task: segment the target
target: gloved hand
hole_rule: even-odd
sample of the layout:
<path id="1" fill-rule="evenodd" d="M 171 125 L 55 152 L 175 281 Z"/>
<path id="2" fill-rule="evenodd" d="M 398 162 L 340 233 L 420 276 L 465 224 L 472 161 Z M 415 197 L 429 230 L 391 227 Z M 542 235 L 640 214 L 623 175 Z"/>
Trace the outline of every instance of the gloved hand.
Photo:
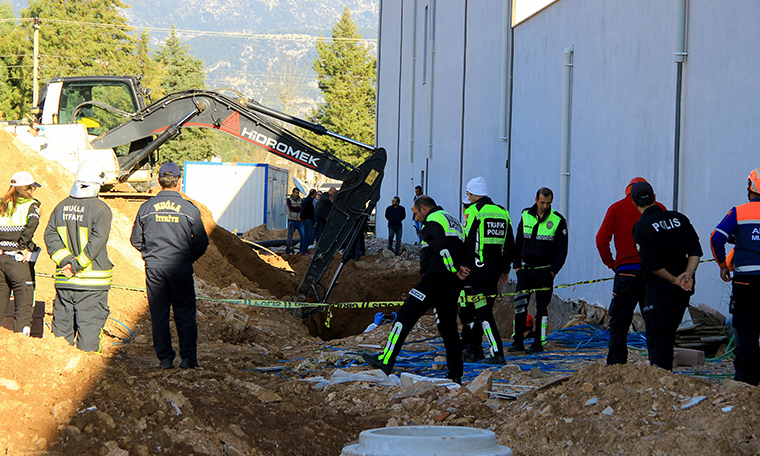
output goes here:
<path id="1" fill-rule="evenodd" d="M 385 316 L 383 312 L 379 312 L 375 314 L 374 320 L 374 324 L 378 326 L 381 324 L 382 324 L 384 316 Z"/>

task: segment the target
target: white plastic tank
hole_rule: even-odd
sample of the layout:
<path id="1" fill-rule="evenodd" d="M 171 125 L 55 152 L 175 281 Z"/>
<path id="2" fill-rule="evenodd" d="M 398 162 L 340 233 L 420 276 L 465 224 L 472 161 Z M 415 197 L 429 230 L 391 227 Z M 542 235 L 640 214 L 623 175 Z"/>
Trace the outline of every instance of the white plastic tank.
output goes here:
<path id="1" fill-rule="evenodd" d="M 512 449 L 497 444 L 495 435 L 492 431 L 474 428 L 451 426 L 408 426 L 373 429 L 361 432 L 358 444 L 352 444 L 344 447 L 341 456 L 494 456 L 512 456 Z"/>

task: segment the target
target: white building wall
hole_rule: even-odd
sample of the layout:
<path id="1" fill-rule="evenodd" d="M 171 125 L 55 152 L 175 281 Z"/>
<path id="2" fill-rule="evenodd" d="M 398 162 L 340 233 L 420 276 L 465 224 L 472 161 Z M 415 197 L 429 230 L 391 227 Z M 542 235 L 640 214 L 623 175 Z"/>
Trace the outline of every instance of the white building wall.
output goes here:
<path id="1" fill-rule="evenodd" d="M 537 188 L 545 185 L 555 191 L 555 209 L 560 208 L 560 150 L 563 49 L 574 44 L 569 211 L 570 248 L 567 263 L 555 283 L 559 284 L 612 276 L 612 272 L 600 262 L 594 238 L 608 206 L 624 196 L 624 188 L 632 177 L 643 176 L 653 184 L 659 201 L 673 208 L 676 80 L 675 43 L 677 1 L 560 0 L 514 28 L 514 54 L 511 145 L 499 141 L 499 120 L 502 17 L 503 0 L 435 0 L 438 11 L 435 49 L 433 158 L 425 162 L 428 84 L 421 84 L 422 69 L 423 7 L 433 1 L 418 0 L 417 59 L 414 105 L 415 145 L 414 164 L 407 163 L 408 126 L 412 123 L 409 97 L 411 53 L 411 0 L 382 2 L 381 58 L 378 114 L 399 117 L 378 120 L 378 145 L 389 149 L 389 165 L 381 199 L 388 204 L 395 191 L 390 170 L 400 149 L 397 183 L 403 202 L 419 181 L 419 171 L 426 169 L 427 192 L 453 214 L 463 195 L 463 186 L 472 175 L 485 175 L 495 201 L 509 206 L 515 226 L 522 208 L 532 205 Z M 711 258 L 708 236 L 731 206 L 745 202 L 746 174 L 759 163 L 760 130 L 755 125 L 760 109 L 760 87 L 756 82 L 760 60 L 753 58 L 760 46 L 759 3 L 745 0 L 730 3 L 691 0 L 682 96 L 681 152 L 678 209 L 690 217 L 699 233 L 706 259 Z M 713 263 L 700 266 L 693 303 L 705 303 L 727 313 L 728 293 Z M 562 297 L 583 299 L 606 306 L 611 296 L 611 281 L 556 290 Z M 381 80 L 391 73 L 401 79 L 400 104 L 398 87 L 387 89 Z M 404 24 L 402 41 L 385 47 L 389 35 L 399 34 L 401 20 Z M 390 90 L 397 109 L 384 109 L 390 99 L 384 90 Z M 507 155 L 510 159 L 510 183 L 505 168 Z M 399 125 L 398 132 L 392 129 L 393 120 Z"/>

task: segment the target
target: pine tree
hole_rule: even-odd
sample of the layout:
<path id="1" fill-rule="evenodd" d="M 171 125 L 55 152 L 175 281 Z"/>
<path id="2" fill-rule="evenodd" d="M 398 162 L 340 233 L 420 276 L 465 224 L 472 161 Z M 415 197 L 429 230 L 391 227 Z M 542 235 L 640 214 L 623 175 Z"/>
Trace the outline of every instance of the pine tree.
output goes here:
<path id="1" fill-rule="evenodd" d="M 162 91 L 166 94 L 189 89 L 205 89 L 205 65 L 203 61 L 188 52 L 188 46 L 184 46 L 176 33 L 176 29 L 172 27 L 170 34 L 155 56 L 154 61 L 164 68 L 165 73 L 162 79 L 161 86 Z M 172 161 L 182 163 L 186 160 L 204 160 L 212 155 L 212 144 L 210 132 L 202 129 L 192 128 L 183 130 L 179 137 L 169 141 L 160 150 L 160 162 Z"/>
<path id="2" fill-rule="evenodd" d="M 0 33 L 0 53 L 9 57 L 3 59 L 8 71 L 9 98 L 4 98 L 6 117 L 18 118 L 28 112 L 32 101 L 33 35 L 33 18 L 40 18 L 40 59 L 39 76 L 41 85 L 53 77 L 85 75 L 123 75 L 134 74 L 136 67 L 136 39 L 130 35 L 131 30 L 121 12 L 128 6 L 117 0 L 96 0 L 80 1 L 58 0 L 29 0 L 28 7 L 20 12 L 20 20 L 10 33 Z"/>
<path id="3" fill-rule="evenodd" d="M 360 42 L 362 35 L 356 33 L 358 29 L 346 5 L 341 19 L 334 25 L 332 32 L 332 41 L 329 45 L 321 37 L 317 44 L 317 58 L 312 66 L 318 75 L 317 80 L 325 101 L 312 115 L 313 121 L 322 124 L 329 130 L 370 145 L 374 144 L 375 110 L 376 59 L 371 54 L 368 48 Z M 360 163 L 369 155 L 368 151 L 329 137 L 308 137 L 325 150 L 351 163 Z"/>
<path id="4" fill-rule="evenodd" d="M 13 87 L 10 80 L 10 74 L 8 66 L 12 66 L 18 59 L 11 54 L 13 47 L 9 38 L 12 36 L 14 28 L 14 17 L 12 5 L 7 0 L 0 3 L 0 57 L 0 88 L 0 120 L 7 119 L 13 119 L 18 113 L 14 112 L 12 100 L 13 98 Z"/>
<path id="5" fill-rule="evenodd" d="M 133 60 L 137 39 L 128 33 L 133 30 L 128 25 L 127 19 L 121 15 L 122 10 L 129 7 L 118 0 L 97 0 L 81 1 L 59 0 L 30 0 L 27 8 L 21 11 L 20 16 L 24 18 L 41 18 L 40 37 L 40 53 L 42 57 L 40 71 L 42 81 L 58 76 L 95 75 L 123 75 L 128 74 L 133 65 Z M 30 47 L 32 42 L 31 22 L 23 22 L 23 26 L 28 32 Z"/>
<path id="6" fill-rule="evenodd" d="M 141 83 L 143 87 L 150 90 L 152 99 L 155 100 L 162 98 L 165 94 L 162 86 L 163 78 L 166 74 L 166 70 L 157 62 L 150 57 L 148 44 L 150 35 L 145 29 L 141 34 L 137 44 L 135 60 L 135 69 L 133 73 L 142 76 Z"/>

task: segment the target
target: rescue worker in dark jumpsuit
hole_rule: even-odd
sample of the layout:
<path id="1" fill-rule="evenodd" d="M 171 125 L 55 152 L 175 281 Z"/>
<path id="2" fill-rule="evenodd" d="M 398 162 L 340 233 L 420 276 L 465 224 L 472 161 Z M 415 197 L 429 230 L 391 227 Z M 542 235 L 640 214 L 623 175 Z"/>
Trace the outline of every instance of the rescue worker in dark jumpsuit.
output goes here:
<path id="1" fill-rule="evenodd" d="M 565 263 L 568 248 L 567 225 L 563 216 L 551 208 L 554 193 L 545 187 L 538 190 L 533 207 L 523 210 L 515 238 L 515 254 L 513 264 L 517 277 L 517 294 L 515 298 L 514 329 L 513 342 L 507 351 L 514 352 L 524 350 L 528 353 L 543 352 L 548 318 L 548 306 L 551 300 L 554 279 Z M 541 326 L 541 330 L 536 332 L 533 344 L 526 349 L 524 345 L 524 334 L 526 327 L 527 311 L 532 290 L 541 289 L 535 292 L 537 309 L 535 319 L 536 324 Z"/>
<path id="2" fill-rule="evenodd" d="M 105 173 L 101 164 L 93 160 L 87 160 L 80 166 L 69 197 L 59 203 L 51 215 L 45 231 L 44 238 L 48 253 L 57 266 L 55 277 L 56 297 L 54 301 L 52 331 L 55 336 L 65 338 L 71 345 L 76 339 L 77 349 L 100 353 L 103 328 L 110 312 L 108 304 L 108 292 L 112 283 L 113 265 L 108 257 L 107 244 L 111 227 L 112 213 L 108 205 L 97 197 L 101 186 L 105 181 Z"/>
<path id="3" fill-rule="evenodd" d="M 510 217 L 506 209 L 495 204 L 488 196 L 487 184 L 483 177 L 477 177 L 470 180 L 466 187 L 467 197 L 471 204 L 465 210 L 465 244 L 467 251 L 474 255 L 475 261 L 469 277 L 470 286 L 464 294 L 470 298 L 465 300 L 465 308 L 460 310 L 460 316 L 463 326 L 463 341 L 465 345 L 462 352 L 464 361 L 473 362 L 483 358 L 482 341 L 484 333 L 488 344 L 489 357 L 486 363 L 505 365 L 503 343 L 493 313 L 494 305 L 499 283 L 507 281 L 514 252 L 514 240 Z M 465 332 L 465 326 L 470 328 Z"/>
<path id="4" fill-rule="evenodd" d="M 204 229 L 199 209 L 191 202 L 183 198 L 179 192 L 182 186 L 181 171 L 175 163 L 169 162 L 161 166 L 159 172 L 159 183 L 162 189 L 157 195 L 143 204 L 138 211 L 130 238 L 131 244 L 140 251 L 145 262 L 146 284 L 151 317 L 154 348 L 162 369 L 172 369 L 176 352 L 172 348 L 169 320 L 172 308 L 177 329 L 181 358 L 180 367 L 191 369 L 199 366 L 197 358 L 197 337 L 196 304 L 192 264 L 204 254 L 210 242 Z"/>
<path id="5" fill-rule="evenodd" d="M 735 380 L 740 381 L 756 386 L 760 383 L 760 345 L 758 341 L 760 334 L 760 270 L 760 168 L 756 168 L 749 174 L 747 191 L 749 202 L 731 209 L 711 235 L 711 246 L 716 263 L 720 266 L 720 278 L 726 282 L 732 281 L 732 298 L 730 308 L 733 318 L 733 325 L 736 335 Z M 725 246 L 728 241 L 737 244 L 733 250 L 733 279 L 726 257 Z"/>
<path id="6" fill-rule="evenodd" d="M 0 307 L 3 319 L 7 314 L 7 308 L 12 290 L 14 298 L 14 331 L 22 333 L 28 337 L 31 333 L 31 327 L 34 304 L 34 286 L 33 265 L 30 261 L 32 253 L 37 249 L 32 239 L 39 224 L 39 212 L 40 202 L 33 197 L 34 190 L 40 187 L 29 172 L 21 171 L 12 176 L 10 187 L 0 202 L 0 254 Z"/>
<path id="7" fill-rule="evenodd" d="M 420 253 L 420 266 L 422 278 L 419 284 L 409 292 L 409 296 L 398 312 L 398 317 L 391 330 L 384 350 L 378 355 L 363 354 L 363 358 L 370 366 L 380 369 L 387 374 L 391 373 L 397 357 L 408 334 L 419 319 L 428 309 L 433 308 L 437 328 L 442 337 L 446 352 L 448 377 L 460 384 L 463 373 L 463 364 L 456 319 L 459 293 L 469 269 L 461 263 L 467 260 L 463 242 L 464 236 L 460 222 L 437 205 L 432 198 L 422 195 L 415 200 L 412 209 L 417 219 L 423 222 L 421 233 L 423 241 Z"/>
<path id="8" fill-rule="evenodd" d="M 640 255 L 642 272 L 646 283 L 646 298 L 642 312 L 645 322 L 646 340 L 650 364 L 672 371 L 676 330 L 681 322 L 691 296 L 694 292 L 694 277 L 702 252 L 697 233 L 686 216 L 678 212 L 664 210 L 656 204 L 654 191 L 649 183 L 640 182 L 632 185 L 631 194 L 633 200 L 642 216 L 634 226 L 632 234 Z"/>

